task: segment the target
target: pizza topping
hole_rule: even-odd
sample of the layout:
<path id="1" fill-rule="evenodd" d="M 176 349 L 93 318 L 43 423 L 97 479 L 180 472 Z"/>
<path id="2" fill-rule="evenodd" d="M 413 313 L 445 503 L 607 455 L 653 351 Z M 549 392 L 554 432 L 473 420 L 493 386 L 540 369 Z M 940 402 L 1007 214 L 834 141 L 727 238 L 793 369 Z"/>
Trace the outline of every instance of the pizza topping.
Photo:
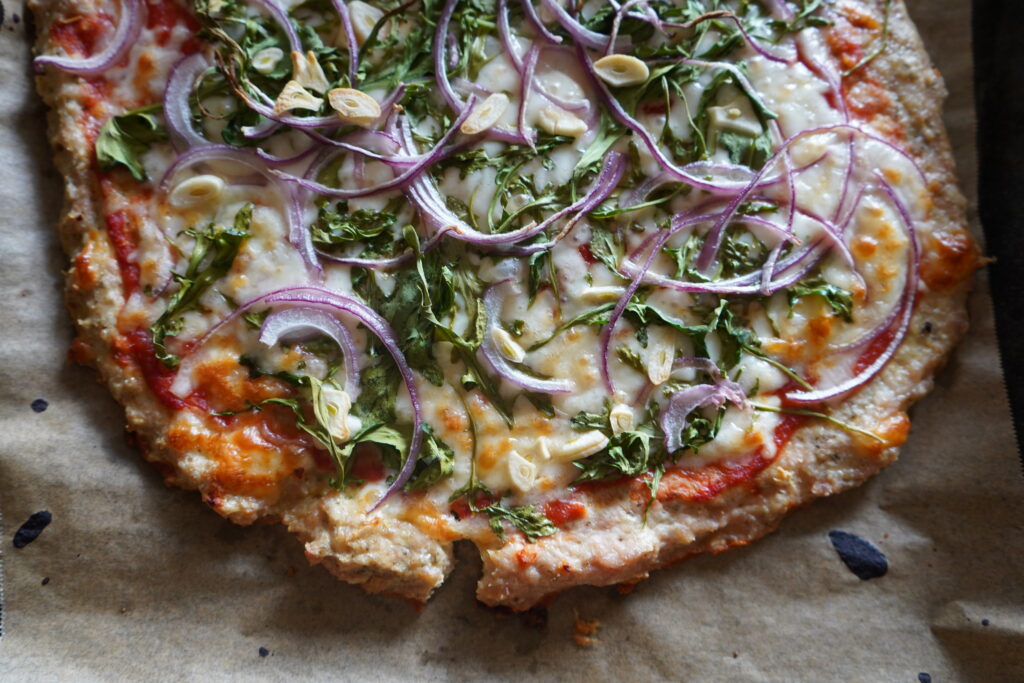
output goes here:
<path id="1" fill-rule="evenodd" d="M 48 64 L 62 70 L 84 76 L 100 75 L 114 66 L 128 54 L 137 41 L 143 28 L 143 0 L 121 0 L 121 10 L 114 33 L 101 51 L 93 55 L 82 57 L 45 55 L 37 57 L 33 60 L 33 65 L 37 73 L 41 73 Z"/>
<path id="2" fill-rule="evenodd" d="M 643 61 L 630 55 L 618 54 L 610 54 L 594 62 L 593 69 L 600 79 L 613 87 L 619 88 L 639 85 L 645 82 L 650 76 L 649 68 Z"/>
<path id="3" fill-rule="evenodd" d="M 337 112 L 342 121 L 366 128 L 381 117 L 381 108 L 377 101 L 370 96 L 358 90 L 347 88 L 334 88 L 328 94 L 328 99 L 332 108 Z"/>
<path id="4" fill-rule="evenodd" d="M 164 171 L 159 198 L 175 209 L 162 236 L 189 259 L 151 305 L 154 352 L 168 368 L 179 365 L 174 394 L 188 396 L 199 365 L 225 354 L 299 387 L 288 406 L 335 461 L 335 486 L 366 485 L 376 506 L 397 490 L 425 489 L 435 501 L 454 493 L 502 534 L 505 520 L 535 540 L 550 526 L 535 507 L 551 487 L 643 476 L 653 495 L 666 468 L 758 454 L 758 467 L 722 465 L 705 492 L 769 464 L 780 448 L 770 437 L 780 410 L 830 420 L 828 402 L 854 391 L 880 372 L 902 343 L 919 286 L 917 244 L 921 174 L 905 151 L 848 119 L 834 64 L 817 63 L 813 27 L 824 21 L 818 3 L 729 3 L 707 12 L 691 3 L 630 3 L 568 9 L 557 2 L 342 3 L 293 11 L 269 0 L 194 5 L 213 50 L 184 58 L 172 70 L 161 110 L 171 141 L 181 153 Z M 96 153 L 142 180 L 146 169 L 166 166 L 159 104 L 114 118 Z M 293 250 L 275 249 L 274 236 L 237 226 L 246 201 L 278 216 Z M 357 482 L 351 471 L 354 448 L 363 442 L 379 445 L 387 483 Z M 424 406 L 461 403 L 473 427 L 472 456 L 463 424 L 424 413 Z M 216 227 L 228 211 L 237 213 L 234 230 Z M 869 362 L 859 362 L 865 347 L 882 348 Z M 210 217 L 206 230 L 185 222 Z"/>

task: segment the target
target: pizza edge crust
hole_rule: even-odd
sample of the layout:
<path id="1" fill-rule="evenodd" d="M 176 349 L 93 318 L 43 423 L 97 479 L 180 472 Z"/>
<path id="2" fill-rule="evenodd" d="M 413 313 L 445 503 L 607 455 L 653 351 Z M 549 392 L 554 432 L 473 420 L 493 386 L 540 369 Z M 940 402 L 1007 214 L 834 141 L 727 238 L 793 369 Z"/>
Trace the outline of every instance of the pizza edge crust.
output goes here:
<path id="1" fill-rule="evenodd" d="M 576 585 L 603 585 L 637 582 L 654 570 L 703 552 L 715 553 L 745 544 L 774 530 L 788 510 L 857 485 L 896 459 L 897 447 L 868 451 L 852 449 L 848 434 L 835 428 L 817 425 L 801 429 L 776 460 L 758 475 L 751 485 L 734 487 L 707 503 L 683 503 L 652 511 L 647 524 L 640 524 L 636 504 L 624 487 L 619 494 L 594 494 L 601 502 L 586 522 L 529 545 L 516 534 L 499 548 L 481 548 L 485 568 L 477 589 L 480 601 L 525 610 L 550 595 Z M 116 363 L 113 351 L 118 313 L 124 302 L 116 259 L 104 226 L 103 201 L 91 167 L 91 151 L 75 119 L 77 77 L 50 68 L 37 78 L 37 90 L 49 106 L 48 123 L 56 166 L 64 178 L 65 212 L 58 226 L 64 251 L 73 265 L 85 255 L 98 278 L 91 286 L 82 286 L 73 267 L 66 274 L 66 301 L 87 356 L 74 354 L 94 367 L 117 401 L 125 407 L 128 431 L 134 433 L 145 458 L 159 467 L 168 484 L 203 491 L 203 483 L 183 474 L 177 466 L 182 456 L 165 442 L 170 413 L 151 392 L 135 366 Z M 404 521 L 367 522 L 361 513 L 342 510 L 331 494 L 286 509 L 252 515 L 225 515 L 244 525 L 262 517 L 282 517 L 306 545 L 307 557 L 342 579 L 376 591 L 424 601 L 443 580 L 452 567 L 451 541 L 438 541 Z M 940 118 L 945 86 L 933 68 L 901 0 L 893 4 L 889 49 L 866 69 L 888 89 L 913 155 L 937 188 L 934 223 L 941 230 L 966 231 L 965 201 L 957 188 L 950 145 Z M 908 336 L 897 356 L 880 375 L 844 405 L 840 415 L 869 416 L 875 424 L 901 423 L 902 411 L 931 388 L 932 377 L 967 327 L 965 302 L 971 279 L 967 276 L 949 289 L 921 296 Z M 50 24 L 90 0 L 29 0 L 37 22 L 37 53 L 48 52 Z M 415 562 L 395 561 L 410 550 L 420 558 Z M 931 324 L 930 334 L 919 333 L 925 321 Z M 877 9 L 881 1 L 858 4 Z"/>

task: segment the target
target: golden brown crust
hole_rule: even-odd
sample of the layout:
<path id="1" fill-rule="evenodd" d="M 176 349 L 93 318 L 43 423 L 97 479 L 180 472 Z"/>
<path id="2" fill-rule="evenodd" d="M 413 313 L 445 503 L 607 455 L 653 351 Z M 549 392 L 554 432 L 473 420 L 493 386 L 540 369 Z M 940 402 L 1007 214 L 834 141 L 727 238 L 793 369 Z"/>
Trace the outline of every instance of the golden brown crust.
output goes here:
<path id="1" fill-rule="evenodd" d="M 886 114 L 903 132 L 902 142 L 927 174 L 933 194 L 932 220 L 935 226 L 921 270 L 928 288 L 920 297 L 906 342 L 880 376 L 839 409 L 836 416 L 872 426 L 889 441 L 883 449 L 855 441 L 847 432 L 818 423 L 800 430 L 777 459 L 747 485 L 735 487 L 707 502 L 665 499 L 653 505 L 644 524 L 645 501 L 627 485 L 577 496 L 593 499 L 593 515 L 530 547 L 518 534 L 499 547 L 480 545 L 485 567 L 477 595 L 485 602 L 525 609 L 552 593 L 580 584 L 603 585 L 640 580 L 653 570 L 701 552 L 718 552 L 747 543 L 773 530 L 789 509 L 857 485 L 895 459 L 908 427 L 904 410 L 929 390 L 934 373 L 966 328 L 965 300 L 977 255 L 966 229 L 963 198 L 957 188 L 951 152 L 940 117 L 945 85 L 931 66 L 902 2 L 893 5 L 888 50 L 858 74 L 855 82 L 876 82 L 891 101 Z M 63 247 L 73 265 L 67 275 L 67 302 L 78 331 L 76 357 L 87 358 L 126 410 L 128 428 L 137 433 L 147 459 L 159 464 L 169 483 L 199 490 L 218 511 L 243 524 L 260 517 L 281 517 L 305 542 L 310 561 L 323 563 L 333 574 L 371 590 L 425 600 L 451 569 L 451 539 L 432 537 L 410 522 L 376 517 L 368 521 L 340 495 L 310 488 L 300 477 L 287 480 L 275 505 L 239 496 L 229 501 L 200 474 L 190 473 L 181 463 L 188 454 L 168 441 L 173 416 L 148 387 L 137 365 L 117 362 L 118 315 L 125 302 L 115 251 L 105 228 L 105 200 L 92 165 L 92 143 L 82 123 L 81 79 L 49 68 L 36 81 L 40 93 L 50 107 L 49 124 L 57 167 L 65 178 L 65 214 L 59 226 Z M 39 26 L 38 52 L 53 52 L 49 30 L 54 21 L 98 8 L 93 0 L 33 0 L 30 4 Z M 839 11 L 867 11 L 877 17 L 883 2 L 839 2 Z"/>

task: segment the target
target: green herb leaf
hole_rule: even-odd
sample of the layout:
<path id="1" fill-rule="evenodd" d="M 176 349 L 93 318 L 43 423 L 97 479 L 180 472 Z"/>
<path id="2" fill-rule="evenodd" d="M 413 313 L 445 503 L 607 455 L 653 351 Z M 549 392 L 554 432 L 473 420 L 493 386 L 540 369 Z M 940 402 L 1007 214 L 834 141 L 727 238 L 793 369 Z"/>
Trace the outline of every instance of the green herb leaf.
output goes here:
<path id="1" fill-rule="evenodd" d="M 852 322 L 853 318 L 852 312 L 853 302 L 851 293 L 837 286 L 826 282 L 821 277 L 815 277 L 798 283 L 789 288 L 786 293 L 791 312 L 796 303 L 802 298 L 814 295 L 822 297 L 832 310 L 834 314 L 848 322 Z"/>
<path id="2" fill-rule="evenodd" d="M 212 224 L 204 231 L 189 230 L 185 232 L 194 238 L 195 244 L 184 274 L 173 274 L 179 286 L 170 299 L 164 312 L 154 323 L 150 329 L 157 358 L 169 367 L 177 367 L 179 358 L 168 351 L 165 345 L 165 337 L 176 335 L 180 330 L 182 322 L 178 316 L 196 307 L 200 298 L 211 285 L 229 272 L 242 243 L 247 238 L 252 217 L 253 205 L 247 204 L 236 213 L 233 228 L 219 230 Z"/>
<path id="3" fill-rule="evenodd" d="M 153 114 L 162 110 L 162 104 L 156 103 L 128 111 L 121 115 L 113 117 L 103 125 L 96 140 L 95 149 L 98 162 L 101 170 L 111 170 L 119 166 L 126 168 L 137 181 L 147 180 L 147 176 L 140 160 L 141 155 L 154 143 L 167 141 L 166 131 Z"/>

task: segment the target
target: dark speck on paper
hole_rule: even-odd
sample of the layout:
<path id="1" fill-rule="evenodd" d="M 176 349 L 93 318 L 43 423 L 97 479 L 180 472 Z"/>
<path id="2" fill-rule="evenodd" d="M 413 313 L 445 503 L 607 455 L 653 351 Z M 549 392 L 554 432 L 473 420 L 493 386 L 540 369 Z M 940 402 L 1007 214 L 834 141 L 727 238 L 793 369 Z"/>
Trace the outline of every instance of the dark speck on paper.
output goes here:
<path id="1" fill-rule="evenodd" d="M 258 651 L 260 657 L 267 657 L 269 654 L 269 650 L 265 647 L 260 647 Z"/>
<path id="2" fill-rule="evenodd" d="M 52 520 L 52 514 L 48 511 L 44 510 L 32 514 L 26 522 L 25 521 L 16 532 L 13 539 L 13 545 L 17 548 L 23 548 L 35 540 Z"/>
<path id="3" fill-rule="evenodd" d="M 853 534 L 838 530 L 832 530 L 828 534 L 834 548 L 842 561 L 859 579 L 866 580 L 883 576 L 888 571 L 888 563 L 883 553 L 871 543 Z"/>
<path id="4" fill-rule="evenodd" d="M 925 672 L 918 673 L 918 679 L 919 683 L 932 683 L 932 678 L 930 674 Z"/>
<path id="5" fill-rule="evenodd" d="M 50 582 L 50 578 L 48 577 L 44 577 L 41 582 L 41 585 L 46 586 Z"/>
<path id="6" fill-rule="evenodd" d="M 981 624 L 986 627 L 990 625 L 990 620 L 988 619 L 982 619 Z"/>
<path id="7" fill-rule="evenodd" d="M 45 399 L 41 398 L 37 398 L 30 404 L 33 411 L 37 413 L 44 412 L 48 408 L 49 404 Z"/>

